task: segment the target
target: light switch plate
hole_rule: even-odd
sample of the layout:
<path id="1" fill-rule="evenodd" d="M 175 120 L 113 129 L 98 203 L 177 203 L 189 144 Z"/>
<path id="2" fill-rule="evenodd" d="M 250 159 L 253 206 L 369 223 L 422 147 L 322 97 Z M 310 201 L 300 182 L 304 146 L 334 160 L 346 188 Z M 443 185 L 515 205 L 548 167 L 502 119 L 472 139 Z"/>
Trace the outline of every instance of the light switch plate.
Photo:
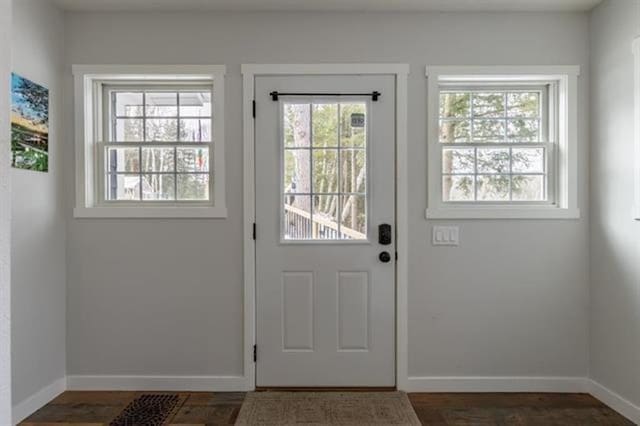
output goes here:
<path id="1" fill-rule="evenodd" d="M 432 236 L 433 240 L 432 242 L 434 246 L 459 246 L 459 226 L 434 226 L 432 232 Z"/>

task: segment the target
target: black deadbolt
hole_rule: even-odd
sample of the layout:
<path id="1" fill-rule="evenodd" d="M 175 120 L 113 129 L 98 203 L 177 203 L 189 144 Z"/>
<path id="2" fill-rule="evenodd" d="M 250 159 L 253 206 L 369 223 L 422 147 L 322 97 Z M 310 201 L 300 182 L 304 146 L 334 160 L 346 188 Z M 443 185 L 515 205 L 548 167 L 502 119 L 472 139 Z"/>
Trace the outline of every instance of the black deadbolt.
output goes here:
<path id="1" fill-rule="evenodd" d="M 379 260 L 384 263 L 386 263 L 390 262 L 391 258 L 391 256 L 389 252 L 383 251 L 385 252 L 381 252 L 379 256 Z"/>
<path id="2" fill-rule="evenodd" d="M 384 245 L 390 245 L 392 242 L 392 230 L 391 225 L 387 224 L 382 224 L 380 225 L 379 226 L 379 244 Z"/>

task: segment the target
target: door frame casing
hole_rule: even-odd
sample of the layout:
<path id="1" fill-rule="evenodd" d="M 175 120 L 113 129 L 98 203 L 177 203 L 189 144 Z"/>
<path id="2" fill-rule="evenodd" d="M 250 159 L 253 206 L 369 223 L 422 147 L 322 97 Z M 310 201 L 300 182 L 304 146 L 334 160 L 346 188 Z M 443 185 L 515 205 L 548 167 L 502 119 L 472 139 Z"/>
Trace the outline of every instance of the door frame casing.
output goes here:
<path id="1" fill-rule="evenodd" d="M 396 93 L 395 112 L 396 130 L 395 134 L 396 234 L 396 249 L 398 256 L 396 263 L 396 354 L 396 385 L 399 390 L 408 390 L 408 180 L 408 136 L 407 132 L 408 112 L 408 95 L 407 82 L 409 71 L 409 64 L 242 64 L 241 69 L 243 77 L 243 250 L 244 276 L 244 365 L 245 390 L 253 390 L 256 386 L 256 365 L 253 359 L 256 340 L 256 248 L 254 237 L 254 224 L 256 220 L 255 185 L 255 122 L 253 114 L 255 78 L 261 76 L 312 75 L 390 75 L 395 77 L 395 89 Z"/>

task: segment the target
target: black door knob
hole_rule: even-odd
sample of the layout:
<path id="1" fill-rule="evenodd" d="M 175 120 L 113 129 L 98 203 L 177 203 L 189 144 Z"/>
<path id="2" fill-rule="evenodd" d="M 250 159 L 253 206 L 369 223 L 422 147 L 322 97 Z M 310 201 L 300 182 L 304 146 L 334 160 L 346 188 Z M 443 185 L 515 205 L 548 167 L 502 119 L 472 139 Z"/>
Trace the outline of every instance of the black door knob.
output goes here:
<path id="1" fill-rule="evenodd" d="M 385 251 L 383 252 L 381 252 L 379 256 L 379 260 L 384 263 L 386 263 L 390 262 L 391 258 L 391 256 L 389 252 Z"/>

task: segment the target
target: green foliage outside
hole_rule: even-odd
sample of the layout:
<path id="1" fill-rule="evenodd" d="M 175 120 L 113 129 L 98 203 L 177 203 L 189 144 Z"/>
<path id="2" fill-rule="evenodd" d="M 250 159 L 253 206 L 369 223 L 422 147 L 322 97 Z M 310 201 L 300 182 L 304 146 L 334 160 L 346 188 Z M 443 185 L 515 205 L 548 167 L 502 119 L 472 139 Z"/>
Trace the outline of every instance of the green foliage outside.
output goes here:
<path id="1" fill-rule="evenodd" d="M 284 112 L 284 191 L 290 195 L 287 199 L 291 205 L 306 212 L 313 212 L 314 217 L 341 224 L 343 228 L 366 233 L 366 127 L 352 127 L 352 114 L 366 114 L 366 103 L 345 103 L 286 104 Z"/>
<path id="2" fill-rule="evenodd" d="M 444 92 L 440 99 L 440 141 L 445 144 L 450 143 L 463 144 L 472 142 L 478 149 L 462 147 L 443 150 L 443 197 L 445 201 L 541 201 L 544 197 L 545 180 L 544 176 L 545 162 L 544 148 L 518 148 L 516 144 L 541 142 L 542 137 L 541 120 L 541 96 L 539 92 L 516 91 L 512 92 Z"/>

